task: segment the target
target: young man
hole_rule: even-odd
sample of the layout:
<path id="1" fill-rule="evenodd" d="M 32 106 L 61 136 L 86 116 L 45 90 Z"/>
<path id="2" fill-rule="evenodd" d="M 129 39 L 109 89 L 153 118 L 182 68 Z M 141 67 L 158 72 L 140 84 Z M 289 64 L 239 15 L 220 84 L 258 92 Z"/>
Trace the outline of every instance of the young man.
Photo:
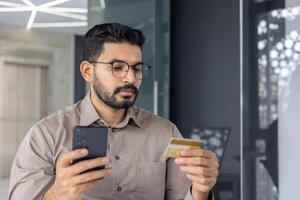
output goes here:
<path id="1" fill-rule="evenodd" d="M 97 25 L 87 32 L 84 38 L 84 45 L 85 59 L 80 66 L 81 73 L 90 86 L 90 91 L 84 99 L 72 106 L 57 112 L 41 120 L 31 128 L 21 144 L 12 167 L 9 195 L 9 199 L 18 200 L 24 199 L 29 200 L 77 200 L 114 199 L 123 200 L 132 199 L 161 200 L 165 199 L 170 200 L 188 199 L 201 200 L 212 199 L 210 192 L 216 181 L 218 173 L 218 162 L 214 153 L 203 149 L 196 149 L 182 152 L 182 157 L 175 160 L 164 158 L 163 153 L 171 137 L 182 137 L 175 125 L 168 121 L 140 108 L 133 107 L 142 81 L 150 67 L 142 62 L 142 54 L 141 50 L 145 39 L 140 31 L 123 25 L 114 23 Z M 84 157 L 88 153 L 86 149 L 72 150 L 72 130 L 75 125 L 86 126 L 105 126 L 109 127 L 107 156 L 90 160 L 82 161 L 72 165 L 72 160 Z M 102 166 L 110 163 L 113 168 L 84 172 L 97 166 Z"/>

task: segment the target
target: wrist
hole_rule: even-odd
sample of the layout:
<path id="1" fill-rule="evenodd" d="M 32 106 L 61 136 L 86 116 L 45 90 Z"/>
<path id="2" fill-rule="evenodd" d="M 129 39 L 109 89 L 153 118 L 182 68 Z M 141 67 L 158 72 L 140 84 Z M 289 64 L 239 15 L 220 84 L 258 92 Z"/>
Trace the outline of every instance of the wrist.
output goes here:
<path id="1" fill-rule="evenodd" d="M 58 200 L 59 198 L 58 199 L 57 194 L 58 193 L 54 192 L 54 188 L 52 185 L 45 194 L 43 198 L 41 199 L 44 200 Z"/>
<path id="2" fill-rule="evenodd" d="M 191 193 L 194 200 L 208 200 L 209 194 L 209 192 L 203 192 L 196 190 L 192 185 Z"/>

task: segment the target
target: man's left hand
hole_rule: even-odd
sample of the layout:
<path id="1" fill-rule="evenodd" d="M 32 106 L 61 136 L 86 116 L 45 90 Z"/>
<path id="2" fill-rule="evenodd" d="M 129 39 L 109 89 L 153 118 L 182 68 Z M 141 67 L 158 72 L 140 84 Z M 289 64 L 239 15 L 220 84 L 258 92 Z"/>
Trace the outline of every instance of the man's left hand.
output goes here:
<path id="1" fill-rule="evenodd" d="M 187 178 L 192 181 L 192 193 L 193 199 L 198 200 L 206 200 L 210 191 L 211 191 L 213 187 L 216 183 L 219 172 L 218 170 L 219 166 L 219 163 L 215 154 L 211 151 L 203 149 L 188 149 L 181 152 L 182 157 L 174 159 L 176 164 L 180 165 L 180 170 L 186 173 Z"/>

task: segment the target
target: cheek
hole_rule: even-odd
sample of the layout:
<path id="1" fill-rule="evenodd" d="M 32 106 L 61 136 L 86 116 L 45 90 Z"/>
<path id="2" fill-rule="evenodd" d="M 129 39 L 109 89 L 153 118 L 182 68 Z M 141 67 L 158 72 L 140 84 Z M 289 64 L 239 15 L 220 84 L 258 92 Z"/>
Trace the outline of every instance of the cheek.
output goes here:
<path id="1" fill-rule="evenodd" d="M 98 77 L 97 77 L 99 82 L 104 86 L 107 91 L 109 91 L 109 93 L 111 93 L 115 90 L 117 86 L 117 82 L 114 77 L 113 77 L 109 74 L 106 73 L 108 72 L 105 72 L 101 73 L 97 73 Z"/>
<path id="2" fill-rule="evenodd" d="M 142 82 L 140 81 L 139 81 L 135 84 L 134 84 L 137 88 L 138 90 L 140 87 Z"/>

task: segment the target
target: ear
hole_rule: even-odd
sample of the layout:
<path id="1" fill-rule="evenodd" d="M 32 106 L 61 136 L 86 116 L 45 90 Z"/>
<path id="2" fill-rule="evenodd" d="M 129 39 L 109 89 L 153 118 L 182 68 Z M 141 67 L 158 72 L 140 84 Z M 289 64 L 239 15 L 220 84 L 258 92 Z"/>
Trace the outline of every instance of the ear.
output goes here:
<path id="1" fill-rule="evenodd" d="M 92 83 L 93 79 L 93 66 L 90 62 L 86 61 L 82 61 L 80 65 L 80 70 L 83 77 L 88 83 Z"/>

